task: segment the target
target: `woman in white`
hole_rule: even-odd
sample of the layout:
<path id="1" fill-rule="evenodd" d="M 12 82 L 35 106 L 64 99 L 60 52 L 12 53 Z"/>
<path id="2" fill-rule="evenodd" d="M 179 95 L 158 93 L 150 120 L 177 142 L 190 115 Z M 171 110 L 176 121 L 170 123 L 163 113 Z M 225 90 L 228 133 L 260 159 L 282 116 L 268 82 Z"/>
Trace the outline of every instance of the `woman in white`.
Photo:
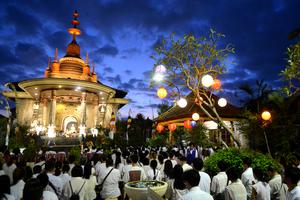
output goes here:
<path id="1" fill-rule="evenodd" d="M 47 191 L 47 189 L 46 189 L 49 183 L 49 178 L 47 174 L 46 173 L 42 173 L 38 175 L 37 178 L 39 180 L 40 184 L 43 188 L 43 200 L 58 200 L 58 199 L 57 195 L 53 192 L 51 191 Z"/>
<path id="2" fill-rule="evenodd" d="M 83 200 L 86 192 L 86 181 L 82 178 L 83 174 L 83 170 L 81 166 L 77 165 L 76 165 L 72 168 L 71 173 L 72 177 L 70 181 L 65 183 L 65 184 L 63 187 L 63 191 L 62 193 L 63 199 L 68 200 L 74 194 L 78 194 L 80 198 L 80 200 Z"/>
<path id="3" fill-rule="evenodd" d="M 185 189 L 185 185 L 183 182 L 182 178 L 183 170 L 181 166 L 181 165 L 178 164 L 173 168 L 171 176 L 167 183 L 168 183 L 168 187 L 165 195 L 167 199 L 172 200 L 176 200 L 181 199 L 182 195 L 186 194 L 188 191 L 189 190 Z"/>
<path id="4" fill-rule="evenodd" d="M 92 174 L 92 165 L 90 163 L 86 163 L 84 167 L 84 174 L 83 176 L 86 182 L 86 189 L 85 193 L 84 200 L 92 200 L 96 198 L 95 186 L 97 185 L 97 181 L 95 176 L 93 175 Z"/>
<path id="5" fill-rule="evenodd" d="M 70 182 L 71 177 L 68 172 L 69 172 L 70 168 L 69 164 L 64 164 L 62 168 L 62 171 L 59 177 L 61 178 L 62 184 L 64 187 L 65 183 L 67 183 L 69 180 Z"/>
<path id="6" fill-rule="evenodd" d="M 262 170 L 258 168 L 254 168 L 253 170 L 253 174 L 255 178 L 256 180 L 257 178 L 257 183 L 253 185 L 252 193 L 251 198 L 251 200 L 270 200 L 270 188 L 269 184 L 265 181 L 264 180 L 264 176 Z"/>
<path id="7" fill-rule="evenodd" d="M 15 197 L 11 195 L 10 194 L 10 180 L 8 176 L 6 175 L 1 175 L 0 178 L 0 199 L 2 200 L 6 199 L 7 200 L 15 200 Z"/>
<path id="8" fill-rule="evenodd" d="M 113 166 L 113 161 L 111 157 L 108 157 L 106 163 L 106 170 L 105 168 L 103 172 L 101 172 L 99 179 L 98 178 L 99 182 L 100 185 L 103 181 L 103 186 L 102 190 L 100 194 L 103 199 L 108 199 L 106 198 L 117 200 L 117 199 L 121 194 L 120 190 L 118 186 L 118 183 L 121 179 L 120 171 L 118 169 L 114 169 Z M 106 180 L 105 178 L 106 176 Z"/>
<path id="9" fill-rule="evenodd" d="M 20 200 L 23 196 L 23 190 L 25 185 L 25 181 L 24 183 L 23 179 L 25 175 L 25 170 L 22 168 L 16 168 L 13 173 L 13 184 L 10 189 L 11 189 L 11 194 L 14 196 L 16 200 Z"/>
<path id="10" fill-rule="evenodd" d="M 157 164 L 158 164 L 156 160 L 151 160 L 150 164 L 151 170 L 150 169 L 147 173 L 147 176 L 148 180 L 161 180 L 161 177 L 160 170 L 157 169 Z"/>
<path id="11" fill-rule="evenodd" d="M 230 179 L 230 184 L 226 187 L 224 192 L 225 198 L 225 200 L 247 200 L 247 194 L 245 186 L 244 186 L 239 178 L 238 169 L 237 169 L 233 167 L 226 171 L 229 181 Z"/>

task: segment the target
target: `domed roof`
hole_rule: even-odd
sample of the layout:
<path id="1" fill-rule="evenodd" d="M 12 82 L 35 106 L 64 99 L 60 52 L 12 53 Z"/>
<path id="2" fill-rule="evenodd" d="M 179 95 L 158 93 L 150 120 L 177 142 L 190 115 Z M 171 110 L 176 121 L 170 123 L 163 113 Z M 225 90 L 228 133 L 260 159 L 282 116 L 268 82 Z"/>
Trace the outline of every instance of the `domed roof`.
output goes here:
<path id="1" fill-rule="evenodd" d="M 76 40 L 73 39 L 71 43 L 69 45 L 68 43 L 66 55 L 63 57 L 73 57 L 80 58 L 80 47 L 76 41 Z"/>

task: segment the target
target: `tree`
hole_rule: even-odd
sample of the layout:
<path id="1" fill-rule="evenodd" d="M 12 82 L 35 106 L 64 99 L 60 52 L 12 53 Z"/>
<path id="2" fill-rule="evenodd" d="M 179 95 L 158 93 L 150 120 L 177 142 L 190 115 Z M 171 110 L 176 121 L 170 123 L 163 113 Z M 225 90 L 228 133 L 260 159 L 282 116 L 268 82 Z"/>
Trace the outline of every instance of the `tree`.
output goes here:
<path id="1" fill-rule="evenodd" d="M 290 45 L 287 49 L 287 57 L 288 55 L 287 61 L 287 65 L 285 69 L 281 71 L 280 75 L 282 76 L 283 80 L 287 82 L 289 84 L 283 88 L 285 92 L 288 96 L 291 96 L 299 93 L 300 89 L 300 42 L 299 40 L 296 44 Z M 289 34 L 289 39 L 293 39 L 300 36 L 300 29 L 295 30 Z"/>
<path id="2" fill-rule="evenodd" d="M 155 66 L 162 65 L 166 66 L 165 79 L 164 83 L 171 91 L 171 96 L 176 98 L 184 95 L 182 93 L 192 92 L 195 97 L 195 104 L 212 120 L 216 122 L 227 130 L 237 145 L 240 146 L 240 143 L 238 139 L 234 137 L 233 132 L 224 122 L 221 118 L 216 108 L 217 102 L 212 98 L 213 88 L 208 88 L 202 85 L 202 77 L 208 74 L 216 79 L 226 71 L 227 61 L 228 56 L 234 52 L 234 48 L 229 44 L 221 47 L 219 40 L 225 36 L 223 34 L 217 33 L 211 29 L 208 37 L 203 36 L 198 38 L 191 34 L 186 35 L 182 38 L 176 39 L 173 33 L 168 39 L 164 39 L 161 44 L 155 48 L 156 55 L 151 57 L 156 61 Z"/>
<path id="3" fill-rule="evenodd" d="M 171 108 L 172 108 L 172 104 L 171 106 L 167 101 L 163 101 L 162 103 L 157 106 L 157 111 L 158 115 L 160 115 L 165 112 Z"/>

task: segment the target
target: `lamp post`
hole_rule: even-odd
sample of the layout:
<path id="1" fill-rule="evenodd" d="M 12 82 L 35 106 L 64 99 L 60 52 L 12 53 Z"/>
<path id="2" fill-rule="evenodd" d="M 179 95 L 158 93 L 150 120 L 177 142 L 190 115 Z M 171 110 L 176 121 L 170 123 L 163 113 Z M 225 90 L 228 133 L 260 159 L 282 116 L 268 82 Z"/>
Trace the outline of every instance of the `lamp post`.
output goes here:
<path id="1" fill-rule="evenodd" d="M 271 157 L 271 154 L 268 141 L 265 129 L 266 125 L 271 121 L 271 113 L 269 111 L 265 111 L 263 112 L 262 112 L 261 116 L 264 121 L 263 123 L 264 135 L 267 147 L 268 152 L 270 155 Z"/>

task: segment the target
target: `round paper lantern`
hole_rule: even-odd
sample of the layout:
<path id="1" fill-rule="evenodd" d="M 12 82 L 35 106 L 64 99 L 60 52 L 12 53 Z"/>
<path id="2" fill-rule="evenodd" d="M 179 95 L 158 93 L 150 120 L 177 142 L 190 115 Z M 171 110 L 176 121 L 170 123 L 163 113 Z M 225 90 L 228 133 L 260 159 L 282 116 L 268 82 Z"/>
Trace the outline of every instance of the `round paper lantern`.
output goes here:
<path id="1" fill-rule="evenodd" d="M 192 118 L 195 122 L 196 121 L 200 119 L 200 115 L 197 113 L 193 113 Z"/>
<path id="2" fill-rule="evenodd" d="M 163 126 L 160 124 L 158 124 L 156 128 L 156 130 L 160 133 L 164 130 L 164 126 Z"/>
<path id="3" fill-rule="evenodd" d="M 163 80 L 164 76 L 163 75 L 159 73 L 155 73 L 153 77 L 153 80 L 159 82 Z"/>
<path id="4" fill-rule="evenodd" d="M 217 90 L 221 88 L 221 81 L 219 79 L 215 79 L 213 82 L 212 87 L 214 90 Z"/>
<path id="5" fill-rule="evenodd" d="M 164 87 L 160 87 L 157 92 L 157 96 L 161 99 L 165 98 L 167 95 L 168 94 L 166 89 Z"/>
<path id="6" fill-rule="evenodd" d="M 168 127 L 170 131 L 171 132 L 175 131 L 177 127 L 175 123 L 172 123 L 168 125 Z"/>
<path id="7" fill-rule="evenodd" d="M 181 97 L 177 102 L 177 105 L 181 108 L 185 108 L 187 105 L 187 100 L 186 99 Z"/>
<path id="8" fill-rule="evenodd" d="M 268 111 L 264 111 L 261 115 L 262 119 L 266 121 L 270 120 L 271 118 L 271 113 Z"/>
<path id="9" fill-rule="evenodd" d="M 213 77 L 212 76 L 207 74 L 208 75 L 205 75 L 203 76 L 201 81 L 202 85 L 206 87 L 210 87 L 214 82 Z"/>
<path id="10" fill-rule="evenodd" d="M 218 101 L 218 105 L 221 107 L 225 107 L 227 104 L 227 100 L 224 98 L 220 98 Z"/>
<path id="11" fill-rule="evenodd" d="M 197 125 L 196 121 L 191 121 L 191 126 L 194 127 Z"/>
<path id="12" fill-rule="evenodd" d="M 186 120 L 185 122 L 184 120 L 184 127 L 188 129 L 191 129 L 192 128 L 191 123 L 191 121 L 190 120 Z"/>
<path id="13" fill-rule="evenodd" d="M 162 74 L 166 72 L 166 67 L 163 65 L 158 65 L 155 69 L 156 74 L 157 73 L 161 73 Z"/>

